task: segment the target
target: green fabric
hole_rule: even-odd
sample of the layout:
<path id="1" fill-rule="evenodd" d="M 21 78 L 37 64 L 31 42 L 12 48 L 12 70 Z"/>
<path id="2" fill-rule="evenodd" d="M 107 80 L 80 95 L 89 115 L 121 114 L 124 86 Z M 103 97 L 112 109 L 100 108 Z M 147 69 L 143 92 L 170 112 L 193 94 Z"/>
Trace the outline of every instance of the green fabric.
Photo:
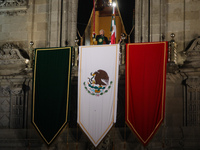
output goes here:
<path id="1" fill-rule="evenodd" d="M 50 144 L 64 127 L 68 120 L 69 104 L 70 96 L 70 85 L 71 63 L 71 53 L 72 47 L 67 47 L 65 48 L 58 48 L 40 49 L 36 49 L 35 52 L 34 78 L 33 83 L 33 106 L 32 121 L 37 130 L 47 144 Z"/>
<path id="2" fill-rule="evenodd" d="M 98 45 L 102 45 L 104 40 L 104 38 L 102 37 L 98 37 L 97 39 L 97 43 Z"/>

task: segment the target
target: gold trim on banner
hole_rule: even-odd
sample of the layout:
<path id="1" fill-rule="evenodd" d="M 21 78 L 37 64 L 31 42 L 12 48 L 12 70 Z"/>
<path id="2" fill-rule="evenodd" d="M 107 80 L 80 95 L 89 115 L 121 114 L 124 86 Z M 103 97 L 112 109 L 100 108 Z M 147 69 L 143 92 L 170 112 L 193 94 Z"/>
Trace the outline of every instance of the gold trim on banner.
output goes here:
<path id="1" fill-rule="evenodd" d="M 54 48 L 44 49 L 46 48 L 42 49 L 35 49 L 36 52 L 35 57 L 34 75 L 33 91 L 33 107 L 32 122 L 34 125 L 34 126 L 37 130 L 43 139 L 48 145 L 51 144 L 51 143 L 61 131 L 62 130 L 63 130 L 65 125 L 68 126 L 66 123 L 67 123 L 68 113 L 69 98 L 69 94 L 70 78 L 71 62 L 71 52 L 72 48 L 70 47 L 65 47 L 61 48 Z M 39 129 L 34 121 L 34 117 L 35 103 L 35 84 L 36 72 L 37 56 L 38 51 L 54 50 L 67 49 L 65 48 L 69 48 L 70 49 L 69 56 L 69 62 L 68 77 L 68 83 L 67 96 L 66 117 L 65 121 L 61 127 L 58 131 L 54 136 L 50 142 L 48 142 Z"/>
<path id="2" fill-rule="evenodd" d="M 79 124 L 81 125 L 78 125 L 84 129 L 83 132 L 86 133 L 84 132 L 88 133 L 86 135 L 90 137 L 90 138 L 93 142 L 93 143 L 97 144 L 98 142 L 100 143 L 97 146 L 102 142 L 99 142 L 101 140 L 103 136 L 107 136 L 104 134 L 110 131 L 107 131 L 110 129 L 111 130 L 113 124 L 114 126 L 115 108 L 115 97 L 116 93 L 115 90 L 114 91 L 114 95 L 113 110 L 112 122 L 110 124 L 104 132 L 96 142 L 95 141 L 89 133 L 85 128 L 83 124 L 81 123 L 80 116 L 80 107 L 79 107 L 81 99 L 80 96 L 80 95 L 79 93 L 79 98 L 78 97 L 79 101 L 78 105 L 79 113 Z M 112 45 L 95 45 L 93 46 L 83 46 L 85 47 L 83 48 L 99 47 L 114 46 Z M 118 57 L 117 59 L 118 53 L 118 49 L 119 45 L 118 44 L 114 44 L 116 45 L 116 63 L 114 64 L 117 64 Z M 79 65 L 81 69 L 82 52 L 82 49 L 83 47 L 81 47 L 80 50 L 80 60 L 79 63 L 80 61 Z M 115 65 L 115 81 L 116 81 L 117 80 L 116 77 L 118 73 L 116 72 L 117 70 L 117 65 Z M 81 79 L 80 77 L 79 88 L 79 92 L 80 94 L 81 93 Z M 114 89 L 117 87 L 116 82 L 115 82 Z M 80 75 L 81 77 L 81 73 L 80 71 Z"/>
<path id="3" fill-rule="evenodd" d="M 127 110 L 127 123 L 126 121 L 127 127 L 128 125 L 131 130 L 132 128 L 131 132 L 132 130 L 144 144 L 146 144 L 148 140 L 149 141 L 152 136 L 157 130 L 164 118 L 164 109 L 163 105 L 164 105 L 165 87 L 164 88 L 165 84 L 165 77 L 166 69 L 165 71 L 166 51 L 167 51 L 166 44 L 168 43 L 164 42 L 154 42 L 150 43 L 136 43 L 128 44 L 127 47 L 127 63 L 126 61 L 127 67 L 127 76 L 126 74 L 127 80 L 127 87 L 126 85 L 127 91 L 126 90 L 127 98 L 127 104 L 126 102 Z M 129 90 L 130 85 L 129 84 L 129 50 L 130 52 L 129 47 L 131 45 L 145 45 L 147 44 L 164 44 L 164 53 L 163 70 L 163 78 L 162 95 L 162 105 L 161 118 L 159 122 L 157 124 L 152 132 L 147 139 L 147 140 L 144 141 L 137 131 L 136 130 L 131 123 L 129 119 Z"/>

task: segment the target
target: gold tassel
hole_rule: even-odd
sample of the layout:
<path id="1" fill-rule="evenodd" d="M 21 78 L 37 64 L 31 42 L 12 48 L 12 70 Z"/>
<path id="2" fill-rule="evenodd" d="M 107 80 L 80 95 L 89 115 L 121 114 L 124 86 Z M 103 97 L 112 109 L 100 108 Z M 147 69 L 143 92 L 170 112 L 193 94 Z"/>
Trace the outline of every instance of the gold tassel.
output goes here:
<path id="1" fill-rule="evenodd" d="M 82 47 L 83 43 L 83 37 L 81 37 L 81 42 L 80 44 Z"/>
<path id="2" fill-rule="evenodd" d="M 128 43 L 130 43 L 130 35 L 128 35 Z"/>

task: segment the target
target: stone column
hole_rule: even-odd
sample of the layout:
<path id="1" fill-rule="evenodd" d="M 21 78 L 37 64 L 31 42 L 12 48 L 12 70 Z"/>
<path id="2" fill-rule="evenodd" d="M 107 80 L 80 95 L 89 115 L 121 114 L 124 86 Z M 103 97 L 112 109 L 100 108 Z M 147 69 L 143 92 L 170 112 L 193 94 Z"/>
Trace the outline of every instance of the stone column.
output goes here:
<path id="1" fill-rule="evenodd" d="M 142 19 L 141 16 L 141 0 L 135 0 L 135 6 L 138 6 L 136 7 L 135 8 L 135 42 L 141 42 L 142 35 L 140 34 L 142 34 L 141 31 L 142 31 L 141 24 Z"/>
<path id="2" fill-rule="evenodd" d="M 48 14 L 49 12 L 48 21 L 48 46 L 51 47 L 60 47 L 66 46 L 67 41 L 68 43 L 69 46 L 74 46 L 75 44 L 74 39 L 75 41 L 77 30 L 77 16 L 78 0 L 64 0 L 60 1 L 54 0 L 49 0 L 48 3 Z"/>
<path id="3" fill-rule="evenodd" d="M 136 0 L 135 3 L 135 12 L 135 42 L 146 42 L 163 41 L 165 36 L 165 21 L 166 19 L 165 14 L 166 16 L 165 10 L 165 6 L 166 2 L 164 0 L 164 2 L 160 0 Z"/>
<path id="4" fill-rule="evenodd" d="M 64 33 L 65 31 L 66 40 L 67 40 L 69 45 L 72 46 L 76 45 L 75 44 L 75 42 L 77 31 L 77 22 L 78 0 L 64 0 L 66 4 L 66 7 L 64 11 L 66 11 L 65 16 L 66 20 L 65 18 L 65 29 Z"/>
<path id="5" fill-rule="evenodd" d="M 49 0 L 48 5 L 48 46 L 51 47 L 59 47 L 60 45 L 60 16 L 61 14 L 60 9 L 61 5 L 61 1 L 53 0 Z"/>

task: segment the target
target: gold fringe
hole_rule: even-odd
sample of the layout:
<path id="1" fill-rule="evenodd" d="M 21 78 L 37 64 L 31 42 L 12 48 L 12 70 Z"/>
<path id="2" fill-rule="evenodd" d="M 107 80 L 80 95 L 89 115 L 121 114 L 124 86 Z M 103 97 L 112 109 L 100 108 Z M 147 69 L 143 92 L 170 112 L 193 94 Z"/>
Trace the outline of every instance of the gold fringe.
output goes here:
<path id="1" fill-rule="evenodd" d="M 128 43 L 130 43 L 130 35 L 128 35 Z"/>
<path id="2" fill-rule="evenodd" d="M 83 43 L 83 37 L 81 37 L 81 42 L 80 44 L 82 47 Z"/>

